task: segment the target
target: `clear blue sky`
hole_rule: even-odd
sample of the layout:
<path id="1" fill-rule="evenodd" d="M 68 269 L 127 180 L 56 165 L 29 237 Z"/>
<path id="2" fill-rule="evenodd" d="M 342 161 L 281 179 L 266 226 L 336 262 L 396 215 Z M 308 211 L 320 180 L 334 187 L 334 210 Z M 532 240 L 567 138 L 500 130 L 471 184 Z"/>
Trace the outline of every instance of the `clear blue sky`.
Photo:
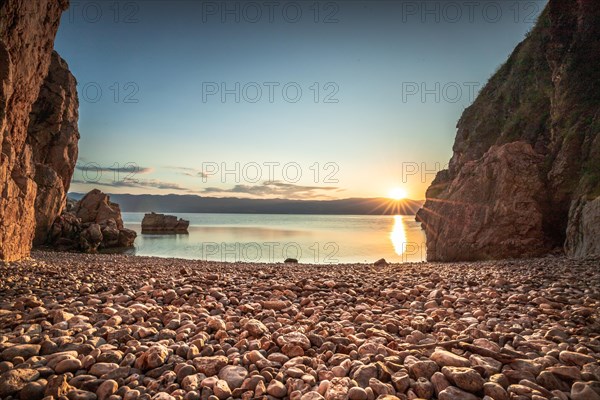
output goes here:
<path id="1" fill-rule="evenodd" d="M 449 161 L 458 118 L 473 99 L 469 88 L 480 89 L 531 28 L 547 1 L 462 1 L 454 2 L 438 1 L 250 2 L 152 1 L 72 1 L 71 9 L 64 13 L 56 42 L 57 51 L 66 59 L 77 79 L 80 98 L 80 159 L 70 191 L 86 191 L 96 186 L 109 193 L 191 193 L 214 196 L 316 198 L 374 197 L 387 195 L 392 187 L 404 188 L 410 198 L 421 199 L 434 174 L 421 172 L 423 164 L 430 170 Z M 239 162 L 239 173 L 222 174 L 223 167 L 234 171 Z M 130 162 L 138 166 L 137 174 L 129 174 Z M 422 99 L 423 84 L 432 91 Z M 231 92 L 222 99 L 222 85 Z"/>

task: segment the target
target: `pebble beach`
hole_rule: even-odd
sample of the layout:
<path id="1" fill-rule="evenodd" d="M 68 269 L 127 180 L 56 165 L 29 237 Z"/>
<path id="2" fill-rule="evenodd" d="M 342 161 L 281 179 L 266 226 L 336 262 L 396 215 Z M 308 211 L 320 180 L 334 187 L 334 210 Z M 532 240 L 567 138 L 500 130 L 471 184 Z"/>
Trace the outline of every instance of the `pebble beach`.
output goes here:
<path id="1" fill-rule="evenodd" d="M 558 257 L 523 260 L 468 263 L 414 263 L 377 266 L 365 264 L 332 265 L 223 263 L 120 255 L 91 255 L 35 251 L 30 260 L 0 265 L 0 399 L 128 400 L 133 399 L 227 399 L 364 400 L 383 399 L 498 400 L 519 399 L 600 400 L 600 259 L 574 260 Z"/>

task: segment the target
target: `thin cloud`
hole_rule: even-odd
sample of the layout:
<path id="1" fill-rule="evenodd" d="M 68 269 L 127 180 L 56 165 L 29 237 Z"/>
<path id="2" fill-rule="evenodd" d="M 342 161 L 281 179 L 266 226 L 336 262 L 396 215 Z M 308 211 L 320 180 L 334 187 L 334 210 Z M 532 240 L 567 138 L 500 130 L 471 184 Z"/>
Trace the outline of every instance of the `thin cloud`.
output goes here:
<path id="1" fill-rule="evenodd" d="M 202 178 L 207 178 L 210 176 L 209 175 L 202 171 L 194 168 L 182 167 L 170 166 L 165 167 L 172 170 L 178 171 L 179 174 L 186 176 L 197 178 L 197 177 Z"/>
<path id="2" fill-rule="evenodd" d="M 183 187 L 178 184 L 170 182 L 161 181 L 154 179 L 124 179 L 119 181 L 109 182 L 104 182 L 100 181 L 96 182 L 80 180 L 73 180 L 71 184 L 81 184 L 98 185 L 107 187 L 126 188 L 160 189 L 167 190 L 173 190 L 189 192 L 192 191 L 188 188 Z"/>
<path id="3" fill-rule="evenodd" d="M 115 172 L 127 174 L 146 174 L 150 173 L 154 171 L 154 169 L 149 167 L 141 167 L 134 163 L 128 163 L 124 165 L 115 168 L 111 167 L 102 167 L 95 163 L 87 163 L 82 165 L 77 163 L 76 169 L 80 171 L 92 173 L 105 172 Z"/>
<path id="4" fill-rule="evenodd" d="M 290 199 L 304 199 L 327 198 L 332 198 L 322 192 L 334 192 L 342 190 L 338 187 L 328 186 L 329 187 L 299 185 L 277 181 L 265 182 L 258 185 L 247 185 L 241 184 L 229 189 L 225 189 L 216 187 L 210 187 L 202 189 L 202 193 L 211 194 L 244 194 L 259 197 L 278 197 Z"/>

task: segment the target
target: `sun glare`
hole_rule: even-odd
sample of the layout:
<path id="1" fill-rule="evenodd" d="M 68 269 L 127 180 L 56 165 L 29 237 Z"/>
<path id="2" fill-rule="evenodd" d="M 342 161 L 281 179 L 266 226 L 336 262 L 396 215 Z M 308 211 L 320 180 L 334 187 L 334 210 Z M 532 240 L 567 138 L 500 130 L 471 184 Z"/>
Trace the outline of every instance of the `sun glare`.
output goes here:
<path id="1" fill-rule="evenodd" d="M 397 187 L 392 189 L 391 189 L 388 195 L 388 197 L 394 200 L 401 200 L 406 198 L 407 194 L 406 190 L 402 188 Z"/>

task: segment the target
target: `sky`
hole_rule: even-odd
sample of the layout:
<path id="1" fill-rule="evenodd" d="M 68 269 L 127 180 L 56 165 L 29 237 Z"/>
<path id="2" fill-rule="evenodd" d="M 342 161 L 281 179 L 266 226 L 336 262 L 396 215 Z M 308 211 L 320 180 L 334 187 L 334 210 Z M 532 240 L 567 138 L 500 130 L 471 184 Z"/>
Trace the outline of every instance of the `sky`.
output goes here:
<path id="1" fill-rule="evenodd" d="M 481 88 L 533 26 L 547 0 L 538 1 L 237 1 L 145 0 L 140 1 L 74 0 L 63 15 L 55 46 L 77 79 L 80 102 L 80 154 L 70 191 L 85 192 L 97 187 L 108 193 L 196 194 L 204 196 L 311 199 L 393 196 L 424 200 L 426 187 L 451 158 L 457 120 Z"/>

